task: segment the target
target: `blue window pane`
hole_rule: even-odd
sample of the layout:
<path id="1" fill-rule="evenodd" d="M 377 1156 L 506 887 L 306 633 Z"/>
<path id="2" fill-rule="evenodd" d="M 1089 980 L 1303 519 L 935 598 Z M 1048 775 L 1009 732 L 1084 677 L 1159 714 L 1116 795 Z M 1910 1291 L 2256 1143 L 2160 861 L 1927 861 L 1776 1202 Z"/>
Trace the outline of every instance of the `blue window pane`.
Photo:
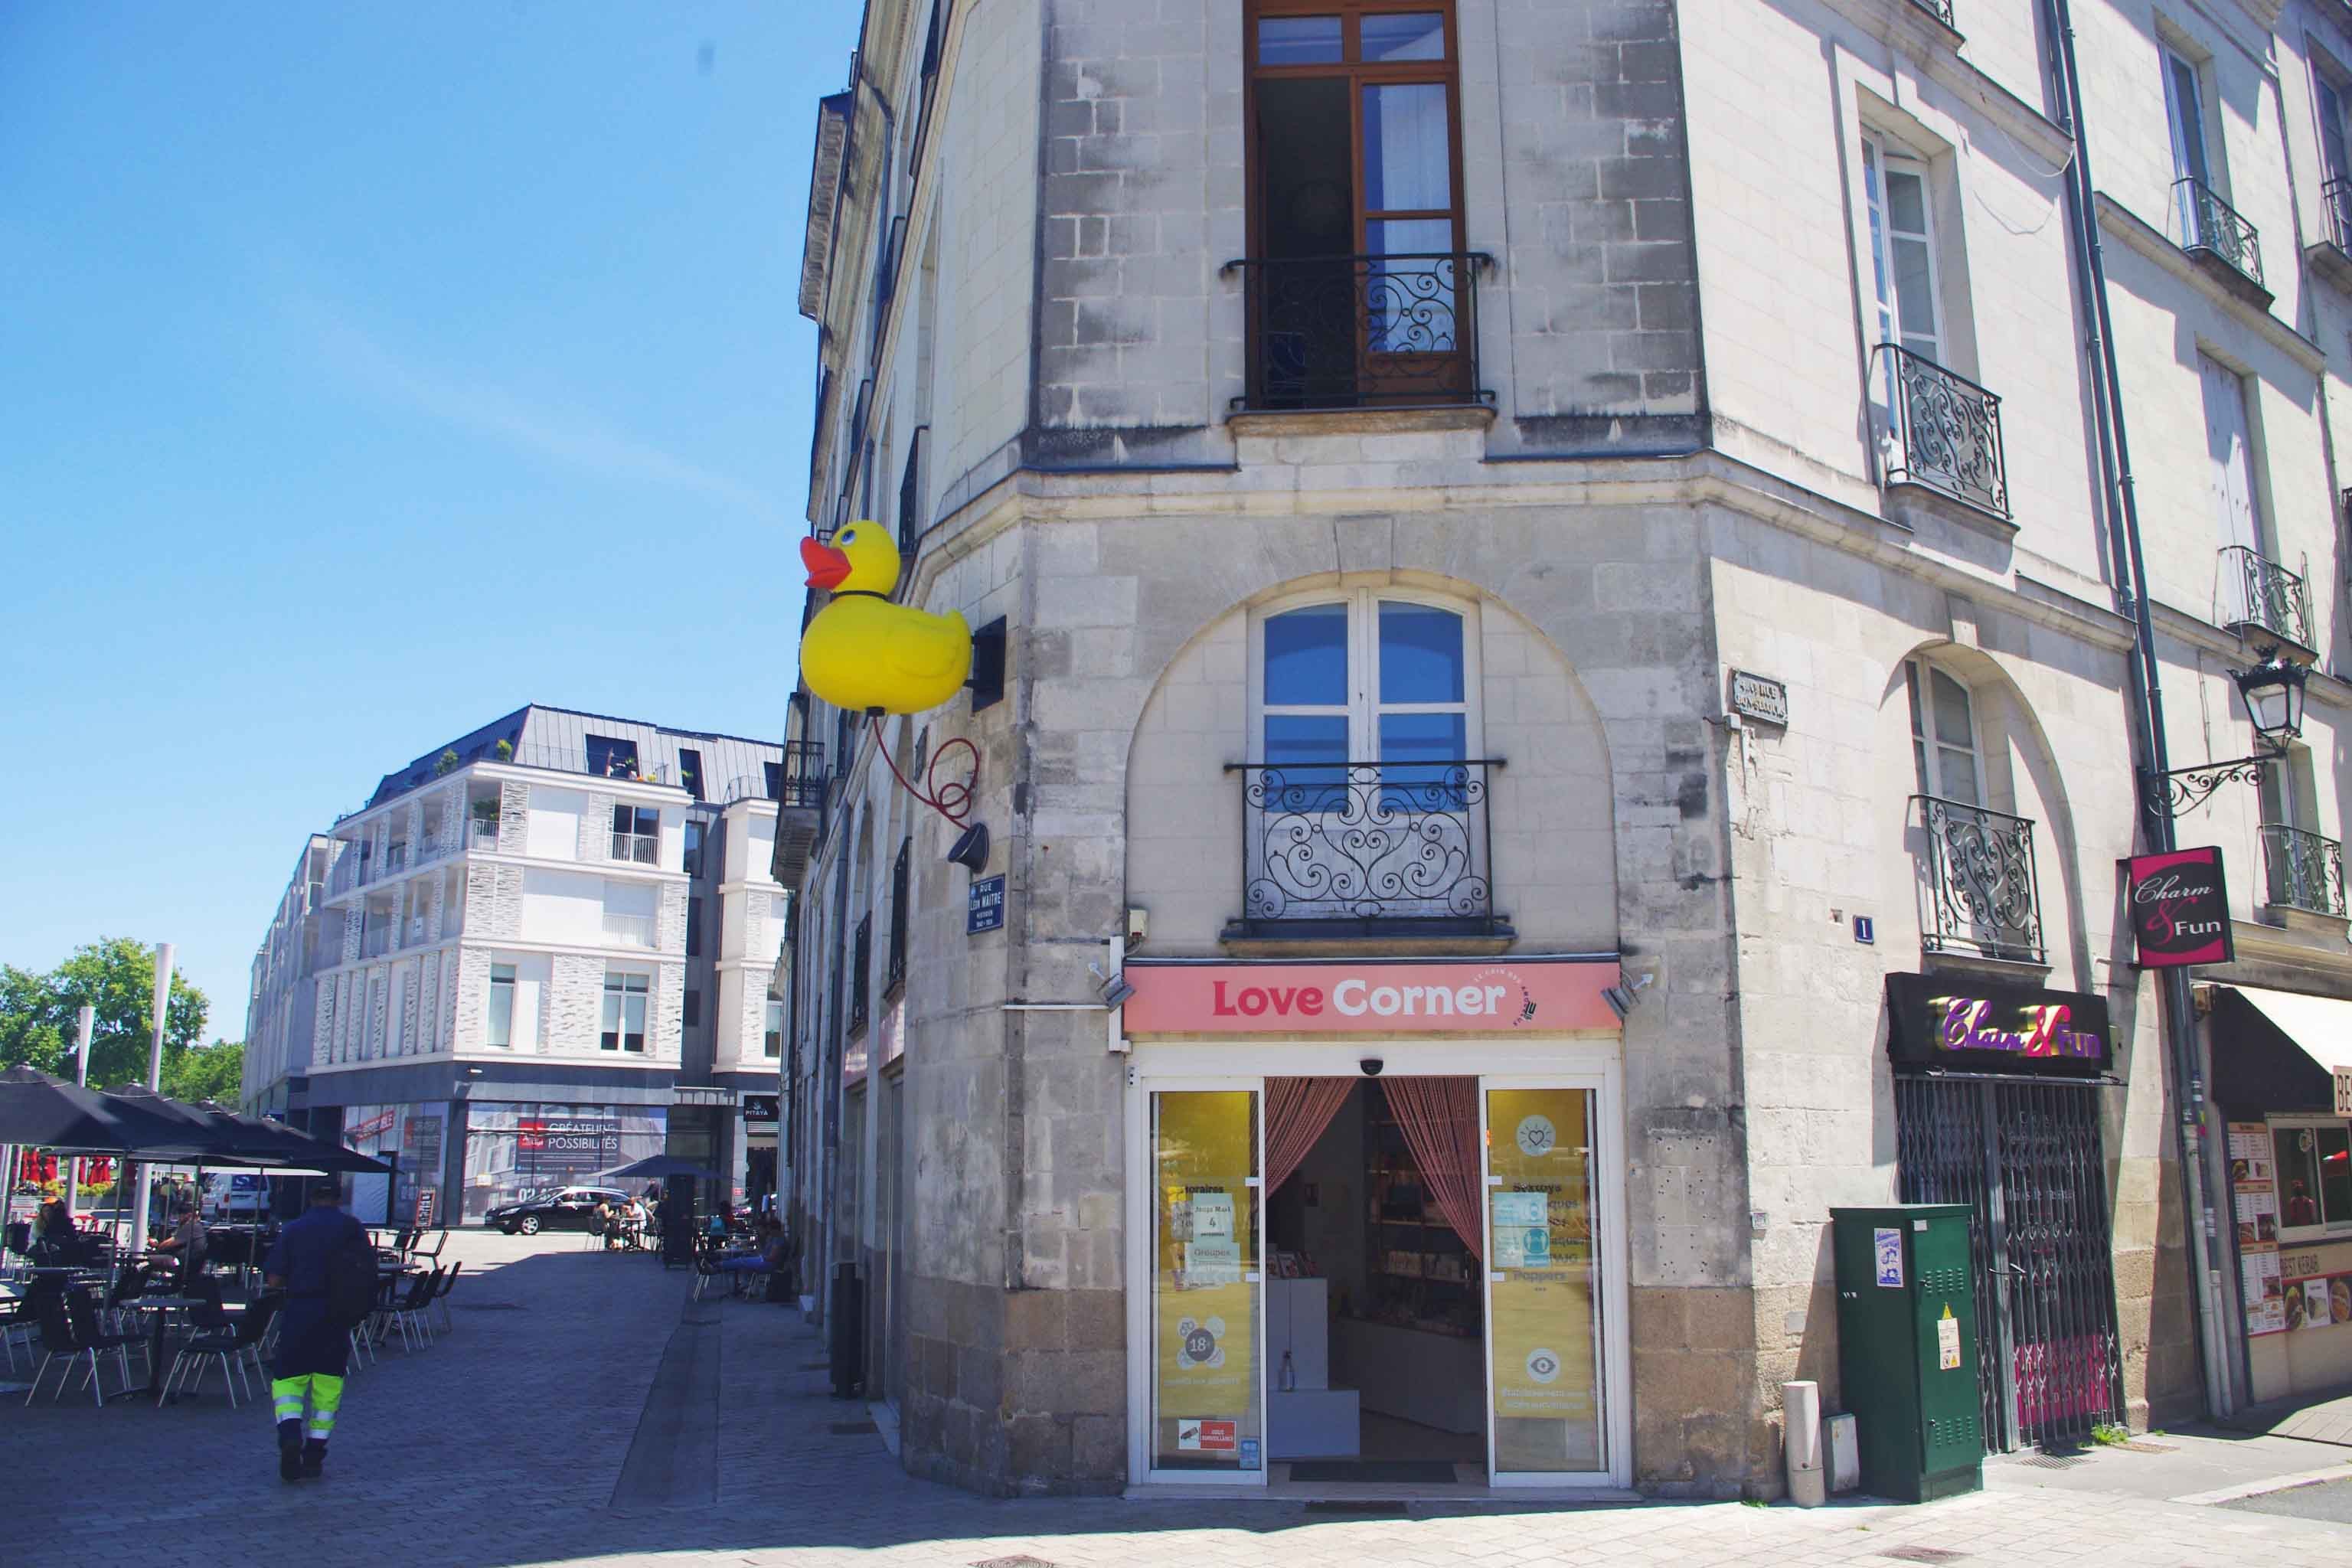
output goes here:
<path id="1" fill-rule="evenodd" d="M 1383 602 L 1379 605 L 1380 699 L 1382 703 L 1439 703 L 1465 701 L 1464 617 L 1448 611 L 1408 603 Z M 1461 757 L 1459 749 L 1449 755 Z"/>
<path id="2" fill-rule="evenodd" d="M 1451 165 L 1447 89 L 1438 84 L 1370 85 L 1362 89 L 1362 142 L 1367 209 L 1378 212 L 1444 209 L 1451 205 Z"/>
<path id="3" fill-rule="evenodd" d="M 1258 34 L 1258 60 L 1261 65 L 1272 66 L 1333 63 L 1342 60 L 1341 22 L 1338 16 L 1261 18 Z"/>
<path id="4" fill-rule="evenodd" d="M 1416 771 L 1390 764 L 1460 762 L 1466 757 L 1466 726 L 1465 717 L 1460 713 L 1403 714 L 1390 713 L 1380 716 L 1381 757 L 1384 776 L 1393 779 L 1408 774 L 1419 775 Z"/>
<path id="5" fill-rule="evenodd" d="M 1441 13 L 1428 12 L 1364 16 L 1361 22 L 1361 58 L 1366 60 L 1433 60 L 1444 58 L 1444 23 Z"/>
<path id="6" fill-rule="evenodd" d="M 1342 764 L 1349 760 L 1348 720 L 1342 715 L 1322 716 L 1269 715 L 1265 718 L 1265 760 L 1268 764 L 1294 767 L 1306 764 Z"/>
<path id="7" fill-rule="evenodd" d="M 1457 765 L 1466 757 L 1466 722 L 1463 714 L 1382 714 L 1380 719 L 1381 773 L 1383 806 L 1395 811 L 1459 811 L 1465 808 L 1464 775 Z"/>
<path id="8" fill-rule="evenodd" d="M 1264 628 L 1265 664 L 1264 701 L 1270 706 L 1344 706 L 1348 700 L 1347 672 L 1348 615 L 1344 604 L 1312 605 L 1268 618 Z"/>

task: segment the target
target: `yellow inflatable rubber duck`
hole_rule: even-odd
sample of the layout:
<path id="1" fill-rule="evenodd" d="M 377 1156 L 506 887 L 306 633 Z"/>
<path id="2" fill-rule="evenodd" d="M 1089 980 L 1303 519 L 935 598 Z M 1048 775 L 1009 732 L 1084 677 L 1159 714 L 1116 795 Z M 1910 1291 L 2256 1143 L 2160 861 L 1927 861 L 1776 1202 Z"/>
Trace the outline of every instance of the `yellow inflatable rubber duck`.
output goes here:
<path id="1" fill-rule="evenodd" d="M 901 556 L 887 529 L 862 519 L 841 529 L 829 544 L 806 537 L 800 547 L 809 585 L 828 590 L 834 596 L 803 630 L 800 650 L 801 671 L 809 689 L 832 706 L 850 711 L 916 714 L 950 702 L 970 678 L 973 654 L 972 635 L 961 614 L 935 615 L 888 601 L 901 569 Z"/>

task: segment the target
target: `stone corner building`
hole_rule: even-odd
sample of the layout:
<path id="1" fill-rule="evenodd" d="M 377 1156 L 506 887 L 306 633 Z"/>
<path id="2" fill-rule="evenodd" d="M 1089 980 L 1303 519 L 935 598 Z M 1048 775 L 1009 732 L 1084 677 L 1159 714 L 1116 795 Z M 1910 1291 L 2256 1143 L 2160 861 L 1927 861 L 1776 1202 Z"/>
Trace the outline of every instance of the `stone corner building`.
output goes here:
<path id="1" fill-rule="evenodd" d="M 993 1493 L 1286 1482 L 1293 1464 L 1390 1457 L 1452 1466 L 1459 1482 L 1771 1496 L 1780 1489 L 1780 1384 L 1808 1377 L 1841 1409 L 1830 1209 L 1929 1199 L 1976 1205 L 1982 1432 L 1990 1448 L 2197 1410 L 2218 1346 L 2258 1391 L 2278 1345 L 2193 1295 L 2158 987 L 2137 971 L 2114 865 L 2139 847 L 2129 613 L 2086 363 L 2092 298 L 2061 177 L 2080 148 L 2034 5 L 1874 0 L 1693 9 L 1636 0 L 872 0 L 848 87 L 820 103 L 801 306 L 823 329 L 812 526 L 874 518 L 901 542 L 905 602 L 1006 626 L 1004 695 L 879 723 L 794 696 L 776 859 L 793 900 L 786 1163 L 824 1308 L 909 1469 Z M 2333 734 L 2345 714 L 2330 418 L 2347 353 L 2341 102 L 2305 47 L 2352 48 L 2334 8 L 2223 5 L 2149 17 L 2081 0 L 2120 403 L 2133 432 L 2158 658 L 2177 760 L 2240 755 L 2250 740 L 2228 670 L 2259 643 L 2313 662 L 2305 743 L 2257 789 L 2221 791 L 2180 831 L 2228 854 L 2239 965 L 2200 980 L 2347 996 Z M 898 780 L 932 792 L 969 778 L 987 862 L 949 863 L 960 828 Z M 2054 1027 L 2096 1046 L 2098 1077 L 2050 1077 L 2023 1052 Z M 2221 1040 L 2198 1036 L 2219 1104 L 2236 1117 Z M 1980 1073 L 1931 1070 L 1939 1040 L 1966 1037 Z"/>

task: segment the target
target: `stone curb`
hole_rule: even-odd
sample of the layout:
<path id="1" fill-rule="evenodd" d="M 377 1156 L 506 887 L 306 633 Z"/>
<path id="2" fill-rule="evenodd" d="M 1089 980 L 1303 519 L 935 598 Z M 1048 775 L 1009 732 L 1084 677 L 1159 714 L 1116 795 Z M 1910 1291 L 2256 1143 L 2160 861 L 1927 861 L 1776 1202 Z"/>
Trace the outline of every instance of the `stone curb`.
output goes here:
<path id="1" fill-rule="evenodd" d="M 2174 1504 L 2215 1505 L 2333 1480 L 2352 1479 L 2352 1461 L 2346 1461 L 2320 1469 L 2295 1473 L 2168 1499 Z"/>

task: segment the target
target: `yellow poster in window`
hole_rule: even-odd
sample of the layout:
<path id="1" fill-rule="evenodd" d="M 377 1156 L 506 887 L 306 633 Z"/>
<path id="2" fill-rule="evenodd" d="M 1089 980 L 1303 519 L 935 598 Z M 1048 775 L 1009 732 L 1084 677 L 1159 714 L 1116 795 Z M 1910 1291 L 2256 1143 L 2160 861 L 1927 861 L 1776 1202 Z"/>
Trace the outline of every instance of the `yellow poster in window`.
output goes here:
<path id="1" fill-rule="evenodd" d="M 1261 1440 L 1255 1325 L 1259 1293 L 1256 1096 L 1248 1090 L 1166 1092 L 1154 1096 L 1154 1463 L 1160 1468 L 1223 1467 L 1255 1469 L 1260 1462 Z"/>
<path id="2" fill-rule="evenodd" d="M 1501 1472 L 1595 1470 L 1604 1468 L 1600 1444 L 1591 1178 L 1591 1092 L 1584 1089 L 1494 1089 L 1487 1093 L 1488 1225 L 1496 1467 Z"/>

